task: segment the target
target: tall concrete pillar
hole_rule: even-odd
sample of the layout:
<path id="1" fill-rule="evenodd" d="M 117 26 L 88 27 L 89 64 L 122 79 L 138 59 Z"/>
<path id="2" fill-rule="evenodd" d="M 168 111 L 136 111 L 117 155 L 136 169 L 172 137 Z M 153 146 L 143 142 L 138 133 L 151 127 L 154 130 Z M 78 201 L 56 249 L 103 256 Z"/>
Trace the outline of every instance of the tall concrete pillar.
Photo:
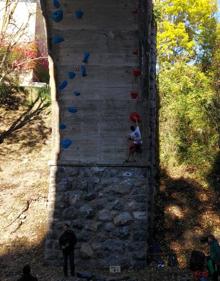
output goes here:
<path id="1" fill-rule="evenodd" d="M 72 226 L 78 237 L 76 253 L 78 266 L 89 268 L 107 268 L 118 264 L 123 268 L 134 267 L 144 267 L 146 262 L 149 221 L 155 187 L 156 157 L 157 142 L 156 137 L 156 119 L 155 56 L 154 33 L 152 27 L 152 1 L 114 0 L 90 0 L 60 1 L 60 7 L 55 7 L 52 1 L 42 1 L 42 9 L 46 19 L 48 32 L 53 109 L 53 146 L 49 192 L 50 224 L 45 247 L 45 258 L 54 263 L 60 256 L 57 240 L 61 232 L 62 223 L 67 222 Z M 125 162 L 128 152 L 128 137 L 130 126 L 135 124 L 129 117 L 134 111 L 141 116 L 140 128 L 143 140 L 142 153 L 137 155 L 136 162 Z M 59 10 L 64 17 L 60 20 L 54 18 Z"/>

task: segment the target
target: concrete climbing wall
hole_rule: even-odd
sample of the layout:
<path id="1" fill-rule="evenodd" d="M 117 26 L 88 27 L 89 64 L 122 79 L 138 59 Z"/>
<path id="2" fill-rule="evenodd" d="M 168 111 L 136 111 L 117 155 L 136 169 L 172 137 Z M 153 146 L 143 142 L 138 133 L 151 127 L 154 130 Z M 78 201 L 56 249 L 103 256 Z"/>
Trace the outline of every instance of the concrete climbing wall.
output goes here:
<path id="1" fill-rule="evenodd" d="M 148 229 L 155 185 L 156 163 L 156 118 L 155 57 L 154 32 L 152 25 L 152 2 L 133 0 L 79 0 L 71 1 L 59 0 L 42 1 L 42 7 L 48 30 L 49 52 L 52 60 L 50 65 L 53 107 L 53 161 L 51 161 L 51 171 L 48 208 L 50 209 L 50 229 L 46 242 L 46 258 L 54 262 L 60 254 L 57 242 L 63 222 L 68 222 L 75 229 L 79 242 L 77 246 L 77 265 L 81 266 L 86 263 L 86 267 L 106 268 L 112 265 L 120 265 L 124 267 L 143 267 L 146 262 Z M 128 152 L 128 137 L 130 125 L 134 124 L 129 117 L 133 113 L 138 113 L 141 118 L 140 126 L 143 139 L 143 153 L 138 155 L 137 162 L 124 163 Z"/>
<path id="2" fill-rule="evenodd" d="M 48 21 L 52 42 L 56 35 L 62 37 L 64 41 L 57 44 L 50 44 L 56 70 L 57 96 L 60 113 L 60 125 L 64 128 L 60 130 L 61 146 L 59 161 L 78 164 L 123 164 L 127 156 L 127 137 L 131 123 L 129 119 L 130 114 L 137 111 L 141 113 L 143 121 L 140 126 L 145 140 L 146 133 L 145 119 L 140 90 L 140 78 L 133 77 L 133 70 L 138 67 L 139 63 L 138 55 L 132 53 L 139 47 L 139 39 L 137 15 L 131 13 L 136 9 L 137 1 L 97 1 L 78 0 L 74 1 L 64 1 L 59 9 L 55 9 L 51 0 L 48 10 L 51 14 L 55 11 L 62 9 L 64 19 L 57 23 L 52 19 Z M 144 141 L 144 155 L 139 159 L 139 163 L 147 163 L 146 150 L 146 141 Z M 132 99 L 130 93 L 136 90 L 139 94 L 138 99 Z M 88 63 L 83 63 L 84 52 L 89 52 Z M 71 141 L 70 147 L 66 148 L 62 144 L 66 139 Z M 80 68 L 85 67 L 87 76 L 83 77 Z M 69 79 L 69 72 L 73 72 L 77 75 L 73 79 Z M 82 18 L 78 19 L 75 13 L 82 10 Z M 68 111 L 72 108 L 78 111 L 73 113 Z M 61 89 L 64 82 L 68 83 L 65 88 Z M 74 92 L 80 93 L 78 97 Z"/>

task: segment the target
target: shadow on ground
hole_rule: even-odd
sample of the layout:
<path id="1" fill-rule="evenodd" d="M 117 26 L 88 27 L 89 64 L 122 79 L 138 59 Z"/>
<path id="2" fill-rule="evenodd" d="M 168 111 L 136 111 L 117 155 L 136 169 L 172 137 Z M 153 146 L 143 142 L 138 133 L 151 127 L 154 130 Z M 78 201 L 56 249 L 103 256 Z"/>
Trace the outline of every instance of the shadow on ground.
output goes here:
<path id="1" fill-rule="evenodd" d="M 1 148 L 0 153 L 1 156 L 6 156 L 10 153 L 16 152 L 20 150 L 24 152 L 24 148 L 30 152 L 39 148 L 43 145 L 47 143 L 51 136 L 51 129 L 49 125 L 48 126 L 49 120 L 48 116 L 43 115 L 37 117 L 31 122 L 19 130 L 15 132 L 9 137 L 5 139 L 3 144 L 1 144 Z M 7 117 L 7 121 L 9 125 L 12 123 L 14 119 L 13 116 L 9 116 L 11 117 Z"/>
<path id="2" fill-rule="evenodd" d="M 212 233 L 218 238 L 220 238 L 220 205 L 219 194 L 217 190 L 213 188 L 218 186 L 214 182 L 208 187 L 200 184 L 196 181 L 189 178 L 182 177 L 178 178 L 172 178 L 164 171 L 162 171 L 160 189 L 157 195 L 155 210 L 155 225 L 154 236 L 156 241 L 160 243 L 165 254 L 173 252 L 177 255 L 180 265 L 184 267 L 187 265 L 191 251 L 196 249 L 207 252 L 207 247 L 200 244 L 200 238 L 205 235 Z M 214 170 L 218 179 L 220 172 L 216 173 L 215 166 L 209 176 L 213 181 Z M 219 164 L 220 160 L 218 158 L 215 162 Z"/>
<path id="3" fill-rule="evenodd" d="M 1 280 L 2 281 L 8 281 L 17 280 L 21 275 L 22 269 L 25 264 L 30 264 L 32 269 L 32 274 L 38 278 L 38 281 L 45 280 L 50 281 L 54 280 L 55 281 L 62 280 L 62 267 L 52 266 L 48 267 L 44 262 L 43 255 L 43 246 L 44 242 L 42 241 L 39 245 L 33 246 L 29 246 L 21 243 L 13 245 L 8 245 L 8 252 L 7 249 L 7 245 L 4 245 L 6 252 L 0 256 Z"/>

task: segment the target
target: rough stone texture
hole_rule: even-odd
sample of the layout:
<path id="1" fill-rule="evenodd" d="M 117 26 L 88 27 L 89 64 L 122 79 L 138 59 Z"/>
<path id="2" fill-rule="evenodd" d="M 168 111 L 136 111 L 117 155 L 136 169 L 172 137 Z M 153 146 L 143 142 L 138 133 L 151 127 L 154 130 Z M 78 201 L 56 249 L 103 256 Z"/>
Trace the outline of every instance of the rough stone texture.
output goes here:
<path id="1" fill-rule="evenodd" d="M 111 265 L 117 265 L 118 263 L 124 267 L 130 267 L 146 260 L 147 234 L 147 227 L 148 223 L 146 199 L 148 195 L 147 176 L 148 173 L 147 168 L 131 168 L 125 167 L 117 168 L 103 167 L 101 171 L 97 171 L 93 168 L 81 167 L 79 173 L 74 172 L 79 167 L 57 167 L 56 193 L 52 196 L 48 196 L 50 201 L 55 202 L 51 211 L 57 212 L 58 220 L 53 222 L 50 231 L 53 235 L 48 235 L 46 244 L 47 260 L 53 260 L 58 238 L 61 232 L 61 227 L 62 223 L 66 222 L 70 223 L 76 233 L 79 242 L 77 243 L 76 256 L 79 258 L 78 263 L 83 263 L 82 260 L 86 260 L 87 266 L 91 266 L 95 260 L 96 268 L 107 268 Z M 92 189 L 95 197 L 93 200 L 87 201 L 87 195 Z M 87 182 L 86 188 L 79 191 L 81 185 L 75 184 L 82 182 Z M 127 192 L 118 193 L 118 189 L 119 185 L 124 190 L 127 186 Z M 63 188 L 64 177 L 68 184 L 68 188 Z M 94 178 L 100 179 L 95 181 Z"/>

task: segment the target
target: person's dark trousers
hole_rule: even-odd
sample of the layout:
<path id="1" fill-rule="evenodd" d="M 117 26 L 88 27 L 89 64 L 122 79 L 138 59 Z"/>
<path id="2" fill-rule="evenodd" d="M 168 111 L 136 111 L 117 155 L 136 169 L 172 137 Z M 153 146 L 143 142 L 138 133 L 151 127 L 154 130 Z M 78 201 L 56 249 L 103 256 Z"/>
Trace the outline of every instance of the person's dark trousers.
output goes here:
<path id="1" fill-rule="evenodd" d="M 217 267 L 217 271 L 213 273 L 215 274 L 212 275 L 212 281 L 218 281 L 218 277 L 220 273 L 220 267 L 218 264 Z"/>
<path id="2" fill-rule="evenodd" d="M 67 276 L 68 276 L 68 262 L 69 260 L 70 267 L 70 271 L 72 276 L 76 275 L 75 274 L 75 270 L 74 255 L 74 251 L 71 251 L 71 252 L 67 254 L 65 253 L 63 253 L 64 261 L 64 267 L 63 265 L 64 275 Z"/>

